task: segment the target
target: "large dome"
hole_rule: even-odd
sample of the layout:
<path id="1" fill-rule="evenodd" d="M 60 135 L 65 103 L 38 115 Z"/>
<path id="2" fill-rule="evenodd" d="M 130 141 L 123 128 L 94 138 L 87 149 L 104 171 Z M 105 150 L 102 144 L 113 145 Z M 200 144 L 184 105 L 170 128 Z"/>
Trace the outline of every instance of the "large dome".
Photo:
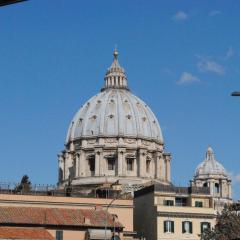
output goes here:
<path id="1" fill-rule="evenodd" d="M 65 149 L 58 155 L 59 165 L 59 187 L 68 184 L 84 187 L 92 187 L 101 185 L 107 182 L 112 183 L 117 182 L 123 186 L 123 191 L 132 191 L 154 179 L 164 184 L 169 184 L 171 180 L 170 167 L 171 155 L 164 152 L 164 145 L 161 128 L 156 117 L 147 104 L 137 97 L 129 90 L 124 69 L 119 65 L 118 58 L 118 53 L 115 49 L 114 54 L 114 59 L 105 76 L 105 84 L 102 90 L 83 104 L 72 120 L 69 127 L 65 143 Z"/>
<path id="2" fill-rule="evenodd" d="M 99 136 L 106 137 L 113 137 L 120 136 L 138 138 L 153 140 L 160 142 L 163 142 L 162 133 L 157 119 L 149 107 L 141 100 L 126 89 L 106 89 L 93 97 L 82 106 L 73 119 L 68 132 L 66 141 L 69 142 L 78 139 L 90 137 L 90 138 Z"/>
<path id="3" fill-rule="evenodd" d="M 199 177 L 209 175 L 213 175 L 229 177 L 225 169 L 215 158 L 214 152 L 213 151 L 211 147 L 210 146 L 207 150 L 205 160 L 201 163 L 200 163 L 196 169 L 195 173 L 195 177 Z"/>
<path id="4" fill-rule="evenodd" d="M 162 133 L 157 119 L 149 107 L 140 99 L 131 93 L 127 87 L 127 82 L 123 67 L 121 68 L 117 60 L 117 51 L 114 54 L 114 60 L 105 77 L 106 84 L 104 89 L 99 93 L 90 99 L 82 106 L 73 119 L 69 128 L 66 140 L 66 144 L 75 140 L 83 138 L 104 137 L 121 137 L 138 138 L 156 141 L 156 142 L 163 143 Z"/>

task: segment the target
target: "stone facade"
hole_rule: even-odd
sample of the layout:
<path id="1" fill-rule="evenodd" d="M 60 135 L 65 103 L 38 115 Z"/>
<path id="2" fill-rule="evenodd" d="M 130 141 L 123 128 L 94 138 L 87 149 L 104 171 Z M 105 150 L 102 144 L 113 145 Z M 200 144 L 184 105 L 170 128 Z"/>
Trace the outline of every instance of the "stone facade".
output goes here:
<path id="1" fill-rule="evenodd" d="M 79 143 L 72 143 L 72 151 L 64 151 L 59 157 L 59 182 L 71 180 L 73 184 L 97 184 L 106 180 L 111 182 L 115 182 L 118 180 L 125 184 L 131 182 L 132 184 L 143 183 L 147 181 L 155 179 L 166 183 L 170 182 L 170 165 L 171 155 L 164 153 L 162 145 L 149 141 L 139 139 L 121 138 L 99 138 L 79 141 Z"/>

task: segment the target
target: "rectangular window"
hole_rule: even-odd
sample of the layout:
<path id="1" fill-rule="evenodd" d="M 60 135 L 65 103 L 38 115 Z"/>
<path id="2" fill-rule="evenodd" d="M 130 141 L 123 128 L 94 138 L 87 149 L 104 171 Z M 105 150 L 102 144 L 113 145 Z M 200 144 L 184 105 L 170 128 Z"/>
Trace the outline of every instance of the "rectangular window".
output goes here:
<path id="1" fill-rule="evenodd" d="M 133 167 L 134 159 L 132 158 L 127 158 L 127 171 L 133 171 Z"/>
<path id="2" fill-rule="evenodd" d="M 163 205 L 168 206 L 173 206 L 174 205 L 174 201 L 172 200 L 164 200 Z"/>
<path id="3" fill-rule="evenodd" d="M 61 230 L 56 230 L 56 240 L 63 240 L 63 231 Z"/>
<path id="4" fill-rule="evenodd" d="M 192 234 L 192 222 L 188 221 L 183 221 L 182 224 L 182 233 L 185 233 Z"/>
<path id="5" fill-rule="evenodd" d="M 177 206 L 187 206 L 187 198 L 178 197 L 175 199 L 176 205 Z"/>
<path id="6" fill-rule="evenodd" d="M 201 201 L 195 201 L 195 207 L 203 207 L 203 202 Z"/>
<path id="7" fill-rule="evenodd" d="M 164 221 L 164 233 L 174 233 L 174 221 L 166 220 L 168 221 Z"/>
<path id="8" fill-rule="evenodd" d="M 205 230 L 210 229 L 211 226 L 209 222 L 202 222 L 201 225 L 201 232 L 202 234 Z"/>
<path id="9" fill-rule="evenodd" d="M 115 158 L 109 158 L 108 161 L 108 170 L 115 170 Z"/>

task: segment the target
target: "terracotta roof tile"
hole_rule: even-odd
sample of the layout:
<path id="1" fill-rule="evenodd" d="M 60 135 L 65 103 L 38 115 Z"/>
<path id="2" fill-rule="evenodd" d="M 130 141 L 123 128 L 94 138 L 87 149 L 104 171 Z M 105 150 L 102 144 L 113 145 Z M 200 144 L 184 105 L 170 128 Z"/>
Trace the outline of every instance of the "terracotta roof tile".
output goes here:
<path id="1" fill-rule="evenodd" d="M 0 238 L 11 239 L 22 239 L 41 240 L 54 240 L 54 237 L 44 229 L 42 228 L 30 228 L 12 227 L 0 227 Z"/>
<path id="2" fill-rule="evenodd" d="M 28 224 L 38 225 L 75 226 L 86 226 L 101 227 L 105 226 L 106 215 L 107 213 L 107 226 L 112 227 L 114 224 L 112 215 L 103 210 L 85 209 L 75 209 L 53 208 L 49 208 L 27 207 L 0 207 L 0 224 L 25 224 L 30 225 Z M 123 227 L 122 224 L 117 221 L 115 223 L 115 227 Z"/>

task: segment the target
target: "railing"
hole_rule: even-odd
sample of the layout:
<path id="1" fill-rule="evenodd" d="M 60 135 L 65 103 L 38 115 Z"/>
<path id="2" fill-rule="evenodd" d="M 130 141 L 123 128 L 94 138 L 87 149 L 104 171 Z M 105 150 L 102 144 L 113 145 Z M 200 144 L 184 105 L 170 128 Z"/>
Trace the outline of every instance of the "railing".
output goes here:
<path id="1" fill-rule="evenodd" d="M 164 192 L 170 192 L 182 195 L 193 194 L 210 194 L 210 188 L 206 187 L 176 187 L 172 185 L 170 185 L 156 184 L 155 187 L 155 191 Z"/>
<path id="2" fill-rule="evenodd" d="M 50 196 L 69 197 L 93 198 L 106 198 L 110 199 L 118 197 L 119 193 L 118 192 L 111 189 L 103 188 L 92 188 L 92 189 L 75 186 L 68 186 L 63 189 L 59 189 L 54 185 L 44 185 L 34 184 L 30 186 L 28 185 L 25 186 L 18 183 L 12 183 L 0 182 L 0 194 L 26 195 Z M 132 198 L 131 194 L 124 194 L 126 195 L 121 195 L 120 199 L 130 199 Z"/>

